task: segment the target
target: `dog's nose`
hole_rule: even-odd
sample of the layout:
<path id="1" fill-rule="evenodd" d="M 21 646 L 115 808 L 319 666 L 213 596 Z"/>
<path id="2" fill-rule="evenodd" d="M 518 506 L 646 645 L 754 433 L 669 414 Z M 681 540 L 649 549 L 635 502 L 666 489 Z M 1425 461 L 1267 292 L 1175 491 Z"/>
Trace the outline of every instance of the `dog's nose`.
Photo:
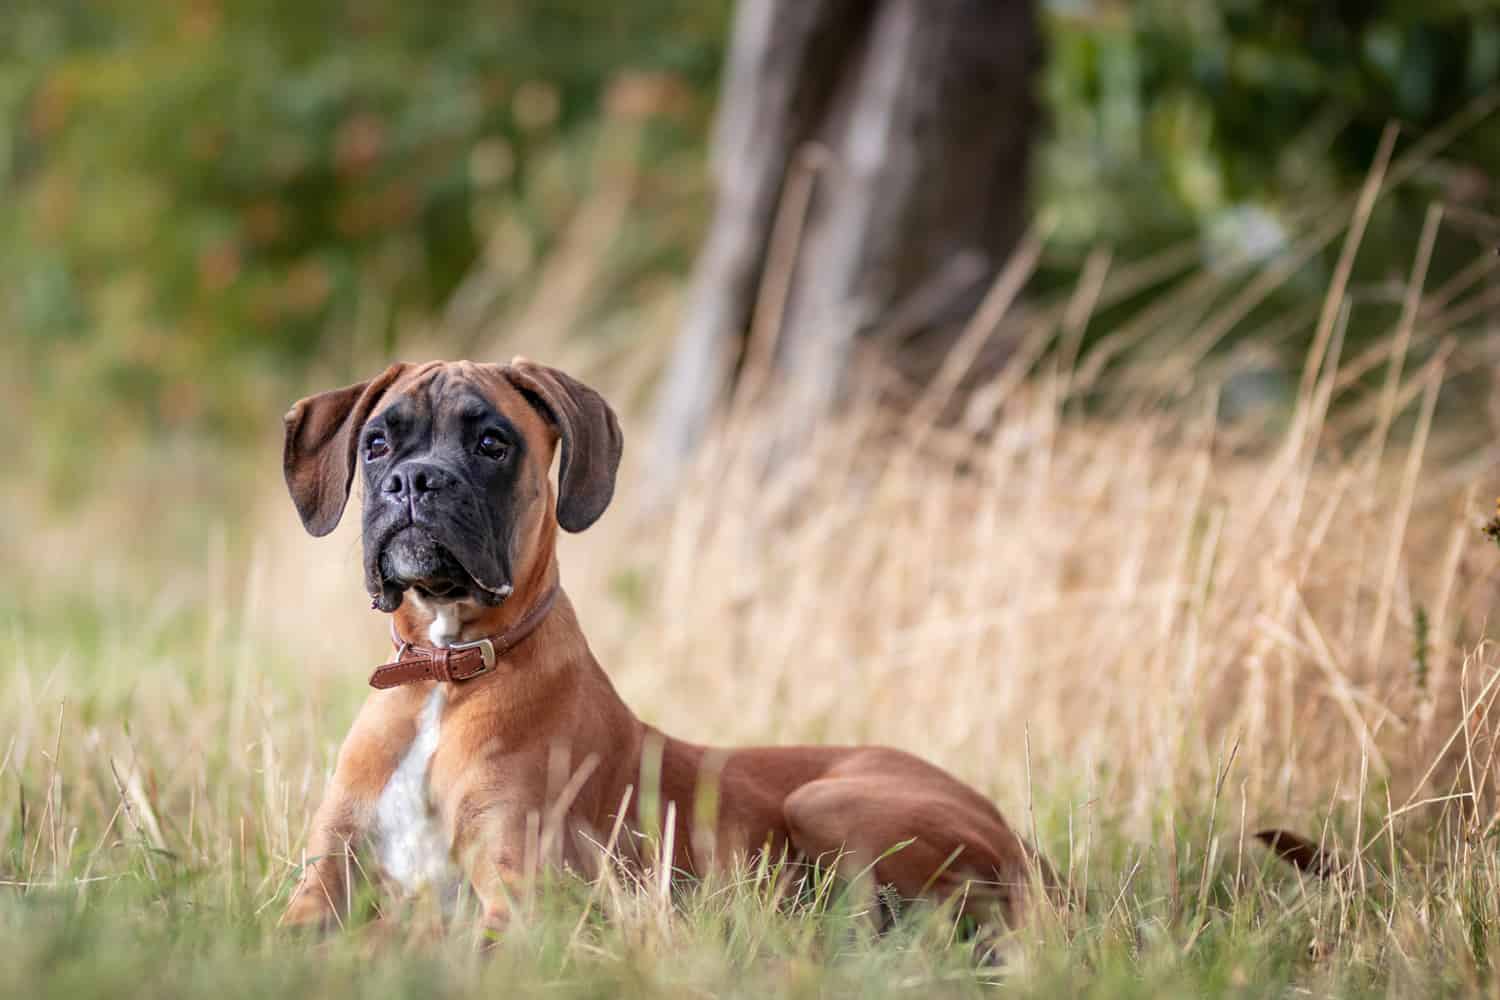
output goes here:
<path id="1" fill-rule="evenodd" d="M 451 486 L 454 480 L 453 476 L 438 467 L 426 463 L 410 462 L 397 468 L 387 475 L 382 484 L 382 490 L 392 499 L 419 499 L 430 494 L 439 492 Z"/>

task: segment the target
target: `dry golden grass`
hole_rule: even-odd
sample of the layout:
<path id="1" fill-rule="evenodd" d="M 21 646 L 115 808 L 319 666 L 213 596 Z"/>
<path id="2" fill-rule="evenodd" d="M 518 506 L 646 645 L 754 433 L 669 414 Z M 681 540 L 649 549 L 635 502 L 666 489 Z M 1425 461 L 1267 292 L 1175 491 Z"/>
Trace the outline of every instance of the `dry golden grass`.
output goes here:
<path id="1" fill-rule="evenodd" d="M 1111 278 L 1098 258 L 1069 302 L 1031 314 L 1018 358 L 955 423 L 930 398 L 904 409 L 857 397 L 837 419 L 799 428 L 756 376 L 665 508 L 639 509 L 654 469 L 638 429 L 645 364 L 584 357 L 576 365 L 626 411 L 628 462 L 617 506 L 591 533 L 563 542 L 563 577 L 598 656 L 638 714 L 680 736 L 709 742 L 874 741 L 909 748 L 972 781 L 1040 840 L 1083 901 L 1018 938 L 1011 984 L 1048 992 L 1468 989 L 1493 983 L 1500 917 L 1494 710 L 1500 667 L 1487 635 L 1500 555 L 1479 534 L 1494 493 L 1491 450 L 1464 420 L 1433 420 L 1448 371 L 1473 363 L 1441 338 L 1471 316 L 1472 284 L 1422 293 L 1430 239 L 1420 248 L 1393 337 L 1362 356 L 1343 358 L 1347 271 L 1337 274 L 1292 402 L 1227 422 L 1218 415 L 1235 363 L 1208 359 L 1202 332 L 1229 328 L 1246 305 L 1231 275 L 1188 280 L 1163 297 L 1158 331 L 1118 330 L 1098 350 L 1146 345 L 1104 379 L 1093 354 L 1071 363 L 1093 304 L 1161 279 L 1149 266 Z M 206 449 L 101 460 L 110 486 L 61 517 L 27 481 L 6 487 L 12 516 L 0 654 L 0 926 L 28 992 L 105 991 L 159 972 L 178 990 L 468 993 L 492 988 L 609 993 L 963 992 L 987 981 L 940 921 L 874 940 L 820 903 L 780 911 L 750 875 L 670 901 L 656 886 L 562 887 L 488 964 L 414 916 L 313 951 L 270 930 L 299 858 L 304 826 L 386 632 L 360 590 L 356 517 L 325 541 L 304 537 L 280 488 L 273 418 L 262 452 L 229 464 Z M 1270 864 L 1246 834 L 1264 824 L 1298 827 L 1339 847 L 1349 875 L 1316 886 Z M 557 349 L 526 352 L 571 368 Z"/>
<path id="2" fill-rule="evenodd" d="M 863 403 L 789 447 L 764 408 L 748 407 L 719 432 L 668 510 L 646 515 L 630 508 L 651 456 L 632 454 L 620 505 L 592 533 L 565 541 L 563 575 L 599 657 L 641 715 L 684 737 L 714 742 L 875 741 L 910 748 L 974 782 L 1039 837 L 1089 903 L 1054 932 L 1082 936 L 1151 899 L 1130 900 L 1132 866 L 1155 865 L 1180 915 L 1233 892 L 1258 892 L 1264 856 L 1245 835 L 1266 822 L 1322 832 L 1399 879 L 1416 858 L 1493 884 L 1493 863 L 1453 869 L 1493 828 L 1492 707 L 1500 674 L 1483 638 L 1497 558 L 1478 533 L 1488 501 L 1475 456 L 1428 429 L 1441 368 L 1414 371 L 1404 391 L 1417 418 L 1383 441 L 1379 419 L 1329 417 L 1338 370 L 1330 365 L 1288 420 L 1223 426 L 1215 418 L 1213 374 L 1174 404 L 1153 404 L 1122 375 L 1110 418 L 1086 417 L 1060 378 L 1042 375 L 1014 391 L 986 434 L 912 421 Z M 302 832 L 369 666 L 384 654 L 384 627 L 360 593 L 355 517 L 328 541 L 305 538 L 279 489 L 269 443 L 261 489 L 242 524 L 209 517 L 208 545 L 188 564 L 169 543 L 153 558 L 140 543 L 178 513 L 153 481 L 117 484 L 117 492 L 68 522 L 31 512 L 36 529 L 13 555 L 21 577 L 41 581 L 9 614 L 9 667 L 0 679 L 1 778 L 21 806 L 0 811 L 5 880 L 22 899 L 60 890 L 83 906 L 122 879 L 220 904 L 269 924 L 299 856 Z M 1319 933 L 1348 925 L 1364 887 L 1335 887 L 1334 919 L 1305 899 L 1282 912 Z M 613 897 L 619 920 L 643 920 L 628 892 Z M 1390 929 L 1426 916 L 1393 907 Z"/>

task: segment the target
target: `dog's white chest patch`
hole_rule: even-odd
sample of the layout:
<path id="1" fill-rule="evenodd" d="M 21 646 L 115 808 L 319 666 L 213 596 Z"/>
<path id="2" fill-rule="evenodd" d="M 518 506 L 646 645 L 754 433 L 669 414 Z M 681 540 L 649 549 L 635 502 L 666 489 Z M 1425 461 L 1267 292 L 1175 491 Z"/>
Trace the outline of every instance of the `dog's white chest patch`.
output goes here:
<path id="1" fill-rule="evenodd" d="M 444 831 L 430 800 L 428 778 L 430 761 L 437 746 L 445 694 L 439 685 L 434 689 L 420 712 L 416 736 L 377 800 L 372 836 L 377 857 L 385 875 L 410 893 L 428 885 L 444 891 L 457 884 L 458 875 Z"/>

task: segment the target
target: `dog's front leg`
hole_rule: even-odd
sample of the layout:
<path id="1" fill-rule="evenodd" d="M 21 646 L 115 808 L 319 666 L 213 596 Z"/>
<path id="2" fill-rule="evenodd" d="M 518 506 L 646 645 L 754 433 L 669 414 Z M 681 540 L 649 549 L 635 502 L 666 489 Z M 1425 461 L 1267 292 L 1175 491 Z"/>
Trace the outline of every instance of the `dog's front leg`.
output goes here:
<path id="1" fill-rule="evenodd" d="M 340 750 L 332 780 L 312 820 L 305 850 L 306 861 L 302 877 L 281 920 L 281 925 L 327 927 L 339 922 L 347 910 L 349 891 L 348 873 L 353 864 L 352 850 L 366 830 L 377 800 L 415 736 L 418 715 L 431 685 L 419 684 L 374 693 L 365 701 Z"/>
<path id="2" fill-rule="evenodd" d="M 515 902 L 524 898 L 531 892 L 536 870 L 515 852 L 500 850 L 483 855 L 471 868 L 475 891 L 483 906 L 480 930 L 487 944 L 494 942 L 510 925 Z"/>
<path id="3" fill-rule="evenodd" d="M 542 796 L 529 794 L 528 782 L 522 775 L 490 773 L 484 787 L 470 787 L 456 796 L 457 806 L 449 817 L 455 854 L 460 861 L 483 908 L 481 931 L 490 944 L 509 926 L 515 906 L 530 895 L 539 866 L 551 862 L 541 829 Z"/>
<path id="4" fill-rule="evenodd" d="M 515 905 L 530 894 L 539 859 L 528 855 L 526 810 L 511 802 L 493 801 L 476 808 L 473 836 L 467 837 L 463 854 L 471 883 L 483 909 L 480 929 L 487 944 L 494 941 L 509 927 Z"/>

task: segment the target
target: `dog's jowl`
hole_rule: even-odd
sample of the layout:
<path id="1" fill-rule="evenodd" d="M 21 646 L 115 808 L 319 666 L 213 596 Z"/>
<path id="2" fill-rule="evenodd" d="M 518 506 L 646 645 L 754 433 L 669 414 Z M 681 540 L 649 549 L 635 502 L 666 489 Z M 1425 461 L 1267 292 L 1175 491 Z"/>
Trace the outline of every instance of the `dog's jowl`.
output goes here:
<path id="1" fill-rule="evenodd" d="M 837 864 L 846 874 L 865 873 L 904 896 L 956 897 L 979 920 L 1020 921 L 1033 888 L 1057 885 L 1050 868 L 982 795 L 914 755 L 886 748 L 801 746 L 711 749 L 664 736 L 630 712 L 593 656 L 561 582 L 555 547 L 558 529 L 581 532 L 603 515 L 612 497 L 623 441 L 616 415 L 596 392 L 560 371 L 519 359 L 507 366 L 464 362 L 393 366 L 366 382 L 303 399 L 287 414 L 283 472 L 307 531 L 324 536 L 338 524 L 356 475 L 363 477 L 363 567 L 373 606 L 389 614 L 394 656 L 369 677 L 373 689 L 341 746 L 334 774 L 307 836 L 305 872 L 283 919 L 292 925 L 335 923 L 348 898 L 349 852 L 368 841 L 387 879 L 406 887 L 465 879 L 483 904 L 486 924 L 500 930 L 542 864 L 592 872 L 623 807 L 623 848 L 643 841 L 634 834 L 671 815 L 672 868 L 690 874 L 760 851 Z M 643 772 L 660 776 L 655 795 L 637 795 Z M 556 490 L 548 477 L 556 452 L 560 453 Z M 708 780 L 718 794 L 698 794 Z"/>

